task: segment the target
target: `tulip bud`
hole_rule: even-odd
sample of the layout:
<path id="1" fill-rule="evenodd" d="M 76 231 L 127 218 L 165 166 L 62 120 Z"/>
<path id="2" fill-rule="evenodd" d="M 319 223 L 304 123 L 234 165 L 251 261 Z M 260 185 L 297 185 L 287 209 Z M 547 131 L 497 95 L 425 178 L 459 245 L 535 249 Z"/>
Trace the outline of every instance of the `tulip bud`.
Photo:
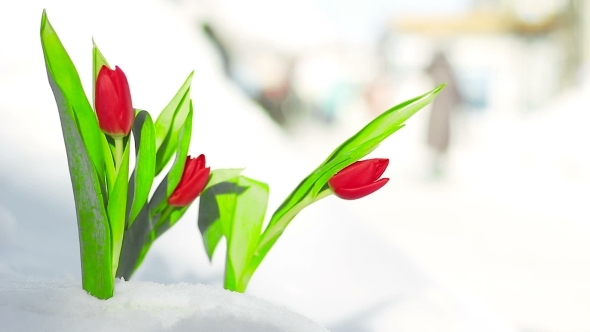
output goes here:
<path id="1" fill-rule="evenodd" d="M 210 167 L 205 167 L 205 156 L 202 154 L 196 158 L 187 157 L 181 180 L 168 200 L 168 204 L 171 206 L 176 206 L 180 207 L 189 205 L 201 194 L 209 178 L 210 172 Z"/>
<path id="2" fill-rule="evenodd" d="M 128 135 L 131 130 L 134 119 L 134 110 L 132 106 L 130 91 L 127 79 L 122 70 L 116 66 L 114 71 L 103 65 L 99 72 L 96 80 L 95 93 L 95 106 L 100 128 L 105 133 L 113 137 L 124 137 Z"/>
<path id="3" fill-rule="evenodd" d="M 369 160 L 358 161 L 345 168 L 333 176 L 328 182 L 330 187 L 337 197 L 348 200 L 358 199 L 368 195 L 376 191 L 385 185 L 389 179 L 385 178 L 379 179 L 384 172 L 388 165 L 389 159 L 367 159 Z"/>

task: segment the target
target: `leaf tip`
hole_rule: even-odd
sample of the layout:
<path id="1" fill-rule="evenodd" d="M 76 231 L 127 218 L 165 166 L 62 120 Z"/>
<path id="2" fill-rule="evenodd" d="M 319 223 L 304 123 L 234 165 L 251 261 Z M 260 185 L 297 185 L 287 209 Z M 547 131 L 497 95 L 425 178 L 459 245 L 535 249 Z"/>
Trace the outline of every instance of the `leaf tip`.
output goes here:
<path id="1" fill-rule="evenodd" d="M 42 13 L 41 24 L 41 31 L 42 33 L 45 29 L 46 25 L 50 25 L 48 21 L 46 9 L 44 8 Z"/>

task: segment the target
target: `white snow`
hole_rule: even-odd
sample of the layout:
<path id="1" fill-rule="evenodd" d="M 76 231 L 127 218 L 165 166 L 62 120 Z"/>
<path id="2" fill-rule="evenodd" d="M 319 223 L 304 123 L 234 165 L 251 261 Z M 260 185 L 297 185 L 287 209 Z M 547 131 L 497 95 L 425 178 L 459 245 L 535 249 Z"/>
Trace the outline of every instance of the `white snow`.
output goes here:
<path id="1" fill-rule="evenodd" d="M 51 280 L 1 273 L 0 302 L 0 319 L 3 331 L 127 331 L 280 331 L 327 331 L 325 328 L 305 317 L 251 296 L 227 291 L 217 287 L 184 283 L 165 285 L 148 282 L 130 282 L 118 281 L 115 288 L 117 296 L 107 301 L 97 300 L 83 291 L 78 281 Z"/>

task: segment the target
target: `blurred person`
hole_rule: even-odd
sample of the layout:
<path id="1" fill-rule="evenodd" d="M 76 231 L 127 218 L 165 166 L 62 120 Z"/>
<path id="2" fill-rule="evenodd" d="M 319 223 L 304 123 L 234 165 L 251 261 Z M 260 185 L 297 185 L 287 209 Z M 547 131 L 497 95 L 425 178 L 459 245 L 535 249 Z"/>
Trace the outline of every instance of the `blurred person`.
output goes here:
<path id="1" fill-rule="evenodd" d="M 248 71 L 254 71 L 254 77 L 244 77 L 249 75 L 241 71 L 230 51 L 230 47 L 216 31 L 210 22 L 205 22 L 201 26 L 203 32 L 210 40 L 221 58 L 224 74 L 235 83 L 252 100 L 259 104 L 275 122 L 284 128 L 289 125 L 290 117 L 298 111 L 298 99 L 292 87 L 293 76 L 293 72 L 297 62 L 296 57 L 289 57 L 270 52 L 261 53 L 264 65 L 259 68 L 249 68 Z"/>
<path id="2" fill-rule="evenodd" d="M 392 106 L 392 97 L 395 93 L 393 75 L 391 67 L 391 50 L 395 39 L 388 27 L 384 27 L 379 37 L 374 55 L 376 76 L 374 80 L 368 84 L 364 92 L 364 98 L 368 108 L 371 118 L 375 117 L 387 110 Z"/>
<path id="3" fill-rule="evenodd" d="M 431 104 L 431 109 L 428 122 L 427 139 L 427 144 L 432 152 L 432 174 L 436 177 L 444 176 L 446 160 L 449 147 L 451 132 L 451 119 L 453 110 L 457 108 L 462 102 L 457 86 L 452 67 L 445 55 L 442 51 L 438 51 L 434 56 L 432 62 L 426 69 L 427 72 L 431 77 L 435 86 L 442 84 L 447 84 L 444 88 Z"/>

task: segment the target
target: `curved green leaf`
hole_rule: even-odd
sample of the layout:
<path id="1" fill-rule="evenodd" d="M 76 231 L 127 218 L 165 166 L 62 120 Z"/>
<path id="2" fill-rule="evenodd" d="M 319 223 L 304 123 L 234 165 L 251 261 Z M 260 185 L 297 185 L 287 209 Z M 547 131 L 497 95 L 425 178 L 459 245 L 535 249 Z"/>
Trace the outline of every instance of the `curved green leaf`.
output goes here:
<path id="1" fill-rule="evenodd" d="M 191 72 L 177 93 L 170 102 L 159 115 L 155 123 L 155 140 L 157 153 L 156 164 L 156 175 L 161 172 L 173 155 L 177 144 L 178 134 L 185 122 L 186 117 L 192 109 L 192 104 L 190 101 L 190 85 L 194 72 Z"/>
<path id="2" fill-rule="evenodd" d="M 209 179 L 203 191 L 203 192 L 219 183 L 231 180 L 235 178 L 240 175 L 244 168 L 234 169 L 216 169 L 211 171 Z"/>
<path id="3" fill-rule="evenodd" d="M 116 178 L 115 163 L 114 161 L 111 147 L 106 135 L 100 135 L 104 160 L 105 162 L 105 173 L 107 186 L 108 190 L 106 191 L 110 192 L 113 188 L 115 184 Z"/>
<path id="4" fill-rule="evenodd" d="M 244 273 L 250 260 L 254 253 L 258 243 L 266 211 L 269 194 L 269 189 L 267 184 L 243 176 L 239 176 L 237 186 L 247 188 L 244 192 L 236 196 L 235 204 L 229 225 L 230 229 L 227 235 L 227 258 L 232 270 L 234 274 L 233 278 L 226 278 L 225 288 L 233 291 L 244 292 L 249 279 L 241 279 Z M 220 207 L 221 215 L 221 223 L 225 223 L 224 209 Z"/>
<path id="5" fill-rule="evenodd" d="M 430 91 L 422 95 L 406 101 L 399 104 L 386 111 L 368 124 L 357 133 L 338 147 L 322 164 L 323 165 L 342 154 L 344 154 L 364 143 L 380 136 L 381 140 L 375 140 L 373 144 L 377 145 L 384 139 L 396 131 L 402 128 L 404 122 L 418 111 L 430 103 L 445 86 L 443 84 Z"/>
<path id="6" fill-rule="evenodd" d="M 220 195 L 233 194 L 241 194 L 246 188 L 240 187 L 236 184 L 238 180 L 239 170 L 235 170 L 229 169 L 225 170 L 214 170 L 212 176 L 209 181 L 207 186 L 202 193 L 199 200 L 198 221 L 198 226 L 203 238 L 203 243 L 209 258 L 211 260 L 217 245 L 224 234 L 220 221 L 220 209 L 216 197 Z M 208 185 L 213 182 L 216 181 L 213 185 Z M 236 176 L 229 177 L 231 174 Z M 219 182 L 223 178 L 225 179 Z"/>
<path id="7" fill-rule="evenodd" d="M 230 180 L 218 183 L 210 188 L 201 195 L 199 214 L 199 228 L 202 234 L 204 244 L 210 259 L 221 237 L 225 236 L 227 240 L 227 253 L 224 286 L 228 290 L 244 292 L 249 278 L 243 279 L 243 276 L 256 249 L 264 220 L 268 201 L 269 189 L 267 184 L 240 175 Z"/>
<path id="8" fill-rule="evenodd" d="M 93 102 L 94 108 L 96 108 L 95 99 L 95 92 L 96 88 L 95 87 L 97 78 L 100 71 L 103 65 L 108 67 L 110 70 L 110 67 L 107 61 L 103 55 L 98 48 L 93 39 L 92 41 L 93 45 L 93 73 L 92 88 Z"/>
<path id="9" fill-rule="evenodd" d="M 126 218 L 126 212 L 128 185 L 129 167 L 130 143 L 130 139 L 127 140 L 120 166 L 117 175 L 115 184 L 109 195 L 107 209 L 111 231 L 112 243 L 112 273 L 114 278 L 116 273 L 119 261 L 125 228 Z"/>
<path id="10" fill-rule="evenodd" d="M 169 198 L 180 181 L 183 173 L 189 148 L 192 131 L 192 116 L 193 112 L 192 107 L 192 102 L 189 102 L 190 106 L 190 110 L 186 117 L 182 128 L 178 134 L 177 142 L 177 146 L 175 146 L 176 152 L 176 158 L 167 176 L 167 180 L 168 180 L 166 193 Z"/>
<path id="11" fill-rule="evenodd" d="M 154 178 L 155 174 L 155 137 L 154 126 L 151 117 L 147 111 L 138 111 L 134 123 L 133 132 L 135 141 L 136 159 L 135 171 L 132 177 L 130 189 L 130 201 L 131 205 L 129 213 L 129 222 L 127 228 L 131 225 L 147 201 Z"/>
<path id="12" fill-rule="evenodd" d="M 96 117 L 85 94 L 77 71 L 72 61 L 48 19 L 45 11 L 43 11 L 40 32 L 43 51 L 49 80 L 53 82 L 60 91 L 62 97 L 68 106 L 64 111 L 68 112 L 71 118 L 76 120 L 77 127 L 99 180 L 104 187 L 105 171 L 103 149 L 101 138 L 102 133 L 99 128 Z"/>
<path id="13" fill-rule="evenodd" d="M 82 276 L 83 288 L 93 296 L 103 299 L 112 298 L 114 285 L 111 274 L 111 240 L 109 224 L 100 184 L 83 142 L 76 127 L 75 120 L 71 117 L 72 113 L 67 110 L 68 106 L 59 88 L 50 77 L 49 81 L 54 93 L 58 107 L 63 133 L 75 202 L 80 244 L 80 255 L 82 270 Z"/>

